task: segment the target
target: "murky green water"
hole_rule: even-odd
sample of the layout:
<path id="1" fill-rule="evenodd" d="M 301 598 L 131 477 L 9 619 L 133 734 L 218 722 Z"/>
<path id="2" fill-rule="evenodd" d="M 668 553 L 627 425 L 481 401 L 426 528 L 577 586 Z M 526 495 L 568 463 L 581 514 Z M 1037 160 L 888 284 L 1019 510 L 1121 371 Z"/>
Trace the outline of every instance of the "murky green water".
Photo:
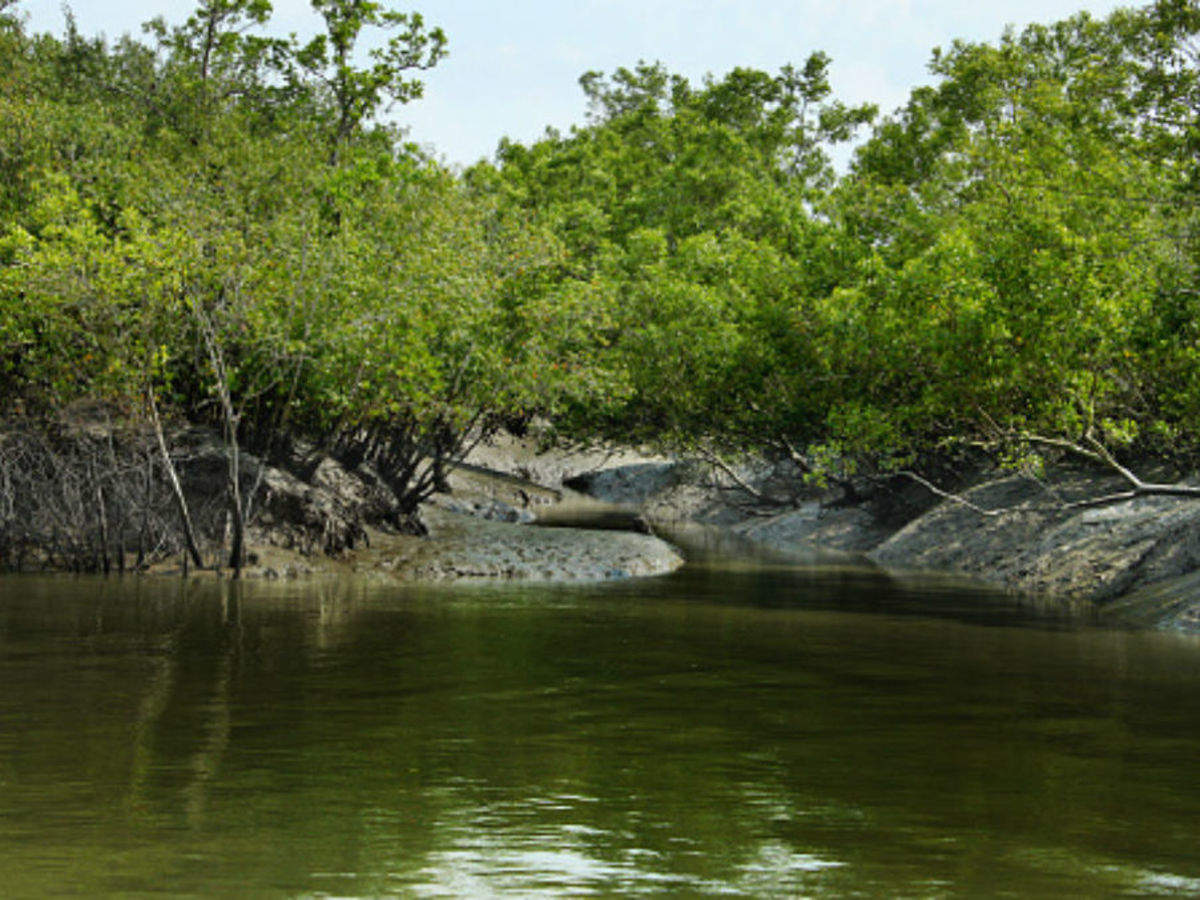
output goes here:
<path id="1" fill-rule="evenodd" d="M 1091 896 L 1200 894 L 1200 642 L 1178 636 L 1107 631 L 1067 620 L 1046 624 L 985 597 L 920 585 L 903 590 L 873 575 L 708 561 L 668 578 L 602 586 L 412 589 L 356 584 L 187 584 L 164 580 L 0 579 L 0 894 L 143 894 L 489 896 Z"/>

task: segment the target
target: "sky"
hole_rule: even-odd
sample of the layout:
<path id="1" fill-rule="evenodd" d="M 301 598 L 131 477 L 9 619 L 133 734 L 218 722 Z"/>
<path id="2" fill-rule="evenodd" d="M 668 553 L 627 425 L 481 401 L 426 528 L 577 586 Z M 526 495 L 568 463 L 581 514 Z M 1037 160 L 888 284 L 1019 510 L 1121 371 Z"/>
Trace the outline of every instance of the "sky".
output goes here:
<path id="1" fill-rule="evenodd" d="M 430 147 L 447 162 L 466 165 L 493 154 L 502 136 L 525 142 L 537 139 L 548 125 L 564 130 L 584 120 L 585 102 L 577 80 L 586 70 L 610 71 L 642 60 L 663 62 L 670 71 L 697 80 L 709 73 L 719 76 L 739 65 L 775 71 L 787 63 L 801 64 L 814 49 L 830 54 L 833 95 L 849 103 L 874 102 L 886 113 L 902 105 L 912 87 L 931 81 L 926 68 L 933 47 L 949 45 L 954 39 L 995 40 L 1007 25 L 1054 21 L 1084 9 L 1099 16 L 1125 4 L 1100 0 L 846 0 L 512 0 L 419 0 L 417 5 L 395 0 L 393 9 L 421 11 L 429 25 L 442 26 L 448 37 L 450 55 L 425 76 L 425 97 L 391 112 L 391 117 L 409 129 L 409 138 Z M 197 0 L 69 0 L 82 32 L 115 38 L 160 14 L 171 22 L 184 20 Z M 271 32 L 311 35 L 319 23 L 306 0 L 275 0 Z M 33 30 L 61 33 L 63 0 L 19 0 Z"/>

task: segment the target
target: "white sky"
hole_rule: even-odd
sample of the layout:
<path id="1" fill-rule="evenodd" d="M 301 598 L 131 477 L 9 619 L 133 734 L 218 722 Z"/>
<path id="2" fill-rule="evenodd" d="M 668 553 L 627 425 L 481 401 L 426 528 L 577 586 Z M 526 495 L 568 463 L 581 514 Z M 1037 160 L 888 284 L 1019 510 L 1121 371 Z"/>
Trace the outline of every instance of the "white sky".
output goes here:
<path id="1" fill-rule="evenodd" d="M 926 66 L 932 49 L 956 39 L 994 40 L 1006 25 L 1053 21 L 1084 9 L 1101 16 L 1124 4 L 1105 0 L 1010 0 L 1000 3 L 949 0 L 705 0 L 418 0 L 417 4 L 394 0 L 393 8 L 422 11 L 426 21 L 447 31 L 450 55 L 426 77 L 425 98 L 393 112 L 393 117 L 410 129 L 410 138 L 433 146 L 447 161 L 466 164 L 491 155 L 503 135 L 527 142 L 539 136 L 548 124 L 563 129 L 582 121 L 585 107 L 577 79 L 584 71 L 634 65 L 639 59 L 661 60 L 669 70 L 697 79 L 709 72 L 719 75 L 740 64 L 772 71 L 787 63 L 801 64 L 811 51 L 820 49 L 832 56 L 831 79 L 835 95 L 848 102 L 874 101 L 886 112 L 902 104 L 912 86 L 929 81 Z M 195 0 L 70 0 L 82 31 L 116 37 L 158 14 L 179 22 L 195 7 Z M 317 24 L 306 0 L 275 0 L 272 32 L 310 34 Z M 62 0 L 20 0 L 34 30 L 62 31 Z"/>

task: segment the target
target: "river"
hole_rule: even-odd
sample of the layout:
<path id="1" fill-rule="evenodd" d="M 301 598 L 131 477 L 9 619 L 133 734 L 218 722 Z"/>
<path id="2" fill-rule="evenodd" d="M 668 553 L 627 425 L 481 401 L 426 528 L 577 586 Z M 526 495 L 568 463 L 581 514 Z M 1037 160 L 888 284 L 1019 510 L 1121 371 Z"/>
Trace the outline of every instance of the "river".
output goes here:
<path id="1" fill-rule="evenodd" d="M 53 894 L 462 897 L 659 896 L 1193 896 L 1200 893 L 1200 640 L 1175 635 L 1114 630 L 937 581 L 897 581 L 870 571 L 703 553 L 673 576 L 604 584 L 417 587 L 361 581 L 227 583 L 166 579 L 0 577 L 0 893 L 10 898 Z"/>

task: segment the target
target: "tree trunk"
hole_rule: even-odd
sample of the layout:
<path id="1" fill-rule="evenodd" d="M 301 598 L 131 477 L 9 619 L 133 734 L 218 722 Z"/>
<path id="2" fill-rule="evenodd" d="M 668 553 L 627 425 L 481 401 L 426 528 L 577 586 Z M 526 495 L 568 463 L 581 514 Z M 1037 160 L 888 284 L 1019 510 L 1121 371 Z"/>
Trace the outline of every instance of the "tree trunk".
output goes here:
<path id="1" fill-rule="evenodd" d="M 229 505 L 232 518 L 232 534 L 228 565 L 233 569 L 233 578 L 239 578 L 244 561 L 244 529 L 245 523 L 240 488 L 240 459 L 239 448 L 236 432 L 236 421 L 227 421 L 226 428 L 227 432 Z"/>
<path id="2" fill-rule="evenodd" d="M 109 555 L 110 543 L 107 509 L 102 486 L 97 481 L 95 491 L 97 508 L 98 532 L 101 567 L 103 572 L 106 576 L 110 574 L 111 568 L 110 553 Z"/>
<path id="3" fill-rule="evenodd" d="M 167 447 L 164 434 L 155 399 L 153 388 L 147 388 L 147 396 L 156 438 L 160 453 L 175 499 L 181 522 L 185 544 L 186 553 L 197 568 L 202 568 L 203 565 L 188 505 L 176 470 Z"/>
<path id="4" fill-rule="evenodd" d="M 146 544 L 149 528 L 149 522 L 152 498 L 153 480 L 153 457 L 151 452 L 147 449 L 145 458 L 146 464 L 142 505 L 142 515 L 137 538 L 137 549 L 135 565 L 135 570 L 140 571 L 143 567 L 145 560 Z"/>

